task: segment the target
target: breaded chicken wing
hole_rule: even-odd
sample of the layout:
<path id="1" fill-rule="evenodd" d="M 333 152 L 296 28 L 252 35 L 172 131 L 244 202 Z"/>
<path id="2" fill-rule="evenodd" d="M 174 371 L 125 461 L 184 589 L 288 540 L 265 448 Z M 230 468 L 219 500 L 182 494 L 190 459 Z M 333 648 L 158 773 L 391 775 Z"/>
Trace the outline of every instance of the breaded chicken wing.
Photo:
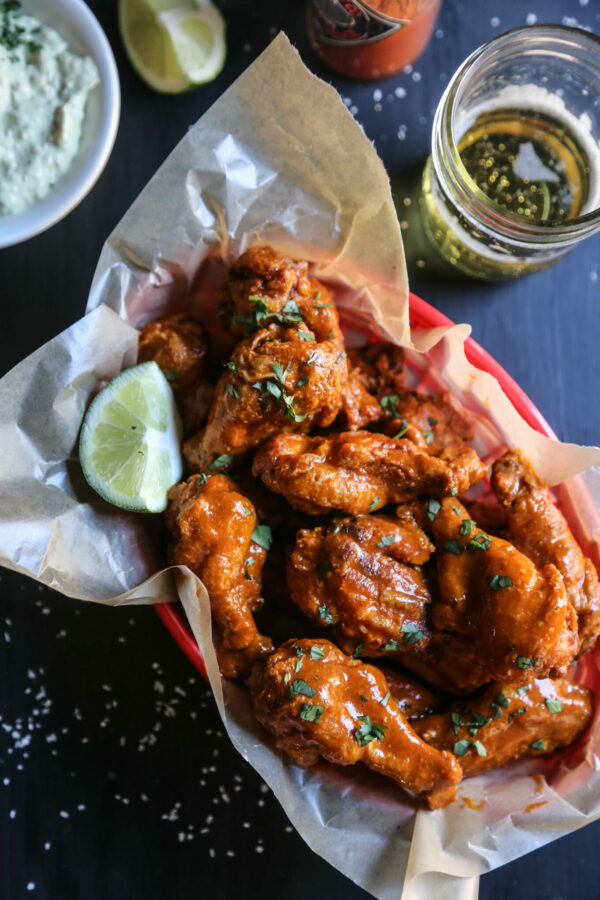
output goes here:
<path id="1" fill-rule="evenodd" d="M 206 428 L 184 444 L 184 455 L 191 470 L 205 470 L 216 457 L 222 455 L 238 455 L 259 445 L 270 436 L 287 431 L 305 432 L 313 426 L 325 427 L 333 422 L 340 409 L 347 376 L 346 359 L 333 341 L 317 342 L 313 333 L 305 330 L 305 325 L 286 328 L 272 325 L 237 344 L 226 371 L 217 384 Z"/>
<path id="2" fill-rule="evenodd" d="M 424 532 L 414 523 L 400 522 L 390 517 L 361 515 L 354 518 L 333 519 L 328 525 L 298 532 L 295 545 L 289 557 L 287 579 L 291 598 L 304 613 L 321 626 L 333 625 L 337 641 L 344 651 L 357 657 L 397 656 L 410 651 L 414 646 L 425 647 L 429 637 L 427 609 L 431 599 L 420 566 L 428 560 L 434 548 Z"/>
<path id="3" fill-rule="evenodd" d="M 276 745 L 300 765 L 311 766 L 321 757 L 335 764 L 350 765 L 360 762 L 397 782 L 401 786 L 418 794 L 424 794 L 431 808 L 443 807 L 454 799 L 456 787 L 461 778 L 460 766 L 452 754 L 435 750 L 418 738 L 393 699 L 385 678 L 379 670 L 347 656 L 327 640 L 290 640 L 268 657 L 264 665 L 256 665 L 249 680 L 255 717 L 276 739 Z"/>
<path id="4" fill-rule="evenodd" d="M 286 325 L 295 324 L 302 320 L 314 334 L 318 342 L 333 341 L 343 352 L 344 346 L 338 314 L 329 291 L 323 284 L 308 275 L 308 262 L 294 260 L 281 256 L 271 246 L 252 247 L 240 256 L 230 271 L 220 309 L 221 313 L 230 318 L 232 332 L 240 336 L 246 336 L 272 322 Z"/>
<path id="5" fill-rule="evenodd" d="M 538 570 L 532 561 L 508 542 L 481 531 L 469 517 L 465 508 L 453 497 L 431 500 L 426 503 L 428 525 L 438 549 L 437 558 L 438 597 L 432 606 L 432 623 L 439 630 L 448 630 L 471 637 L 491 678 L 519 683 L 554 672 L 564 672 L 578 650 L 576 613 L 568 600 L 562 577 L 554 565 L 545 565 Z"/>
<path id="6" fill-rule="evenodd" d="M 412 725 L 425 741 L 440 750 L 447 750 L 459 756 L 464 776 L 473 776 L 521 758 L 548 755 L 571 744 L 588 726 L 592 713 L 592 695 L 589 689 L 561 678 L 536 680 L 527 685 L 520 686 L 504 683 L 493 683 L 479 699 L 454 704 L 446 713 L 427 716 L 414 721 Z"/>
<path id="7" fill-rule="evenodd" d="M 569 600 L 577 612 L 579 631 L 579 652 L 583 653 L 592 648 L 600 631 L 600 585 L 597 572 L 591 560 L 584 556 L 562 514 L 554 503 L 548 490 L 538 477 L 532 467 L 518 451 L 510 450 L 495 462 L 492 468 L 491 486 L 506 513 L 505 526 L 506 534 L 518 549 L 539 566 L 550 563 L 556 567 L 563 577 Z"/>
<path id="8" fill-rule="evenodd" d="M 175 541 L 171 553 L 172 563 L 188 566 L 204 583 L 209 596 L 216 635 L 216 650 L 222 675 L 232 678 L 246 675 L 254 661 L 272 650 L 272 642 L 258 632 L 252 613 L 261 607 L 261 575 L 266 552 L 253 538 L 257 517 L 252 503 L 238 492 L 235 483 L 222 474 L 210 477 L 194 475 L 185 482 L 176 485 L 169 491 L 166 523 Z"/>
<path id="9" fill-rule="evenodd" d="M 170 383 L 173 390 L 186 434 L 194 433 L 202 426 L 208 414 L 214 388 L 207 377 L 206 369 L 207 344 L 204 330 L 200 324 L 182 314 L 175 314 L 163 317 L 144 326 L 139 336 L 138 351 L 138 362 L 156 361 Z"/>
<path id="10" fill-rule="evenodd" d="M 294 507 L 312 514 L 319 514 L 331 509 L 338 509 L 353 515 L 374 511 L 392 502 L 400 502 L 420 494 L 439 496 L 452 492 L 462 493 L 485 474 L 485 467 L 471 448 L 461 451 L 445 451 L 438 457 L 431 456 L 407 440 L 396 440 L 364 431 L 357 431 L 322 437 L 280 434 L 266 442 L 256 454 L 252 473 L 260 476 L 268 487 L 283 494 Z"/>

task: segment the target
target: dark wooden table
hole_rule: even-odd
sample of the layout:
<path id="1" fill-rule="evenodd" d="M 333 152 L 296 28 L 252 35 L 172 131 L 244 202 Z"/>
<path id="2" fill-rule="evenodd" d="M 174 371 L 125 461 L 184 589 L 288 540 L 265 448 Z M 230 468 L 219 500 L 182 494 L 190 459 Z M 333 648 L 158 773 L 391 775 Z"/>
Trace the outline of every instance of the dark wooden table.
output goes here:
<path id="1" fill-rule="evenodd" d="M 210 693 L 149 608 L 109 609 L 73 602 L 5 570 L 0 576 L 1 656 L 0 707 L 0 898 L 15 900 L 31 896 L 46 900 L 156 900 L 209 897 L 221 900 L 298 900 L 307 896 L 351 899 L 368 896 L 314 855 L 294 832 L 268 789 L 227 743 Z M 333 81 L 376 145 L 391 175 L 402 219 L 406 179 L 426 157 L 433 113 L 448 77 L 469 52 L 496 33 L 532 20 L 578 23 L 600 33 L 600 0 L 530 0 L 523 2 L 445 0 L 433 43 L 412 71 L 378 84 L 358 84 L 331 76 L 311 53 L 304 32 L 304 2 L 220 0 L 227 19 L 229 50 L 225 70 L 213 84 L 183 97 L 158 97 L 138 81 L 126 61 L 117 32 L 115 0 L 89 0 L 114 47 L 122 82 L 123 110 L 116 148 L 103 176 L 85 201 L 58 226 L 21 246 L 0 251 L 0 366 L 4 372 L 81 315 L 102 241 L 186 130 L 283 27 L 316 73 Z M 411 288 L 455 320 L 471 322 L 474 335 L 521 384 L 563 440 L 600 444 L 600 300 L 598 239 L 591 239 L 550 272 L 508 285 L 442 282 L 426 268 L 411 265 Z M 560 900 L 600 897 L 599 823 L 483 877 L 481 898 Z"/>

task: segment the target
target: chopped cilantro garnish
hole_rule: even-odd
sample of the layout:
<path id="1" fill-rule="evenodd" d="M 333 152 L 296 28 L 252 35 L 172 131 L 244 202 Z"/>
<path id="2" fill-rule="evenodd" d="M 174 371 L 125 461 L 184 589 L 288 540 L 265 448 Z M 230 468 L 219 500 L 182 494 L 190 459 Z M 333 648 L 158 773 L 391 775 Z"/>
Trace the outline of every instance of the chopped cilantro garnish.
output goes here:
<path id="1" fill-rule="evenodd" d="M 451 496 L 456 496 L 458 493 L 458 489 L 455 487 L 454 487 L 449 490 L 450 497 Z"/>
<path id="2" fill-rule="evenodd" d="M 545 751 L 546 749 L 546 744 L 544 740 L 543 739 L 539 739 L 535 741 L 530 745 L 532 749 L 540 751 Z"/>
<path id="3" fill-rule="evenodd" d="M 315 350 L 310 355 L 306 362 L 307 365 L 312 365 L 319 357 L 319 352 Z"/>
<path id="4" fill-rule="evenodd" d="M 330 561 L 326 560 L 327 561 L 323 561 L 317 565 L 317 571 L 320 573 L 325 573 L 334 570 L 334 566 Z"/>
<path id="5" fill-rule="evenodd" d="M 477 740 L 473 742 L 473 746 L 476 751 L 478 756 L 483 757 L 487 756 L 487 752 L 484 746 L 480 741 Z"/>
<path id="6" fill-rule="evenodd" d="M 252 514 L 252 510 L 245 506 L 243 506 L 244 512 L 246 516 L 251 516 Z"/>
<path id="7" fill-rule="evenodd" d="M 240 395 L 236 388 L 231 384 L 227 384 L 225 388 L 226 392 L 234 399 L 239 399 Z"/>
<path id="8" fill-rule="evenodd" d="M 369 716 L 359 716 L 358 720 L 361 724 L 355 733 L 355 739 L 359 746 L 365 746 L 374 740 L 382 740 L 385 736 L 387 726 L 372 722 Z"/>
<path id="9" fill-rule="evenodd" d="M 508 576 L 503 576 L 496 574 L 489 578 L 489 586 L 491 590 L 496 591 L 500 590 L 500 589 L 513 586 L 513 580 Z"/>
<path id="10" fill-rule="evenodd" d="M 234 458 L 233 455 L 225 454 L 219 456 L 208 466 L 209 470 L 213 470 L 222 468 L 230 465 Z"/>
<path id="11" fill-rule="evenodd" d="M 423 638 L 423 633 L 418 628 L 418 627 L 412 624 L 404 624 L 401 629 L 404 635 L 404 642 L 408 645 L 421 641 Z"/>
<path id="12" fill-rule="evenodd" d="M 300 719 L 304 721 L 311 722 L 315 724 L 319 724 L 321 720 L 321 717 L 324 711 L 325 707 L 318 705 L 304 703 L 300 711 Z"/>
<path id="13" fill-rule="evenodd" d="M 438 419 L 435 418 L 430 416 L 429 418 L 428 416 L 428 422 L 431 427 L 433 427 L 437 425 L 438 423 Z"/>
<path id="14" fill-rule="evenodd" d="M 202 486 L 207 483 L 208 480 L 210 476 L 205 473 L 202 473 L 196 477 L 196 485 L 198 486 Z"/>
<path id="15" fill-rule="evenodd" d="M 389 536 L 384 536 L 381 540 L 377 545 L 378 548 L 381 548 L 389 546 L 393 544 L 395 540 L 395 535 L 387 535 Z"/>
<path id="16" fill-rule="evenodd" d="M 324 652 L 322 648 L 313 644 L 310 649 L 310 657 L 312 661 L 321 660 L 324 658 Z"/>
<path id="17" fill-rule="evenodd" d="M 251 540 L 266 550 L 270 549 L 272 542 L 272 535 L 271 528 L 267 525 L 257 525 L 254 529 Z"/>
<path id="18" fill-rule="evenodd" d="M 310 332 L 300 331 L 300 329 L 297 333 L 298 338 L 303 341 L 310 343 L 315 342 L 315 336 Z"/>
<path id="19" fill-rule="evenodd" d="M 329 608 L 326 604 L 318 606 L 318 617 L 324 624 L 329 625 L 333 624 L 334 620 Z"/>
<path id="20" fill-rule="evenodd" d="M 337 358 L 335 362 L 336 365 L 340 365 L 338 364 L 343 361 L 347 356 L 346 352 L 342 352 Z"/>
<path id="21" fill-rule="evenodd" d="M 257 313 L 263 314 L 267 314 L 269 310 L 268 306 L 265 300 L 261 296 L 250 295 L 248 299 L 255 305 L 255 309 Z"/>
<path id="22" fill-rule="evenodd" d="M 305 376 L 299 379 L 296 384 L 296 389 L 300 388 L 304 386 L 309 383 L 309 378 Z"/>
<path id="23" fill-rule="evenodd" d="M 178 378 L 180 374 L 181 373 L 177 370 L 170 370 L 166 372 L 165 371 L 165 376 L 167 380 L 167 381 L 172 382 Z"/>
<path id="24" fill-rule="evenodd" d="M 292 699 L 299 694 L 311 698 L 318 692 L 301 679 L 296 679 L 289 685 L 289 698 Z"/>
<path id="25" fill-rule="evenodd" d="M 427 516 L 430 521 L 434 521 L 441 508 L 441 504 L 438 499 L 433 498 L 428 500 L 427 507 Z"/>
<path id="26" fill-rule="evenodd" d="M 466 520 L 462 520 L 460 528 L 460 534 L 464 536 L 470 536 L 472 533 L 475 526 L 475 521 L 468 519 L 464 519 Z"/>
<path id="27" fill-rule="evenodd" d="M 545 698 L 545 704 L 550 713 L 554 714 L 562 712 L 562 705 L 561 701 L 555 699 L 549 698 Z"/>
<path id="28" fill-rule="evenodd" d="M 517 694 L 522 695 L 529 691 L 531 687 L 532 686 L 528 684 L 522 686 L 517 689 Z"/>
<path id="29" fill-rule="evenodd" d="M 317 304 L 318 303 L 322 295 L 322 290 L 318 290 L 314 298 L 314 300 Z"/>
<path id="30" fill-rule="evenodd" d="M 498 705 L 504 708 L 508 708 L 510 706 L 510 702 L 501 689 L 496 695 L 492 703 L 492 707 Z"/>
<path id="31" fill-rule="evenodd" d="M 401 648 L 401 644 L 394 640 L 390 639 L 380 648 L 381 652 L 398 652 Z"/>
<path id="32" fill-rule="evenodd" d="M 518 656 L 516 661 L 519 668 L 524 670 L 528 669 L 533 668 L 537 660 L 532 660 L 531 658 L 522 656 Z"/>
<path id="33" fill-rule="evenodd" d="M 355 647 L 352 653 L 352 657 L 355 658 L 359 658 L 362 654 L 364 650 L 364 646 L 365 646 L 364 642 L 359 642 Z"/>
<path id="34" fill-rule="evenodd" d="M 237 373 L 238 369 L 236 363 L 231 360 L 225 364 L 225 368 L 226 368 L 235 373 Z"/>
<path id="35" fill-rule="evenodd" d="M 462 739 L 454 743 L 453 749 L 453 753 L 458 756 L 464 756 L 470 748 L 471 744 L 468 740 Z"/>
<path id="36" fill-rule="evenodd" d="M 425 439 L 427 445 L 431 445 L 434 441 L 434 435 L 433 431 L 429 430 L 423 431 L 423 435 Z"/>
<path id="37" fill-rule="evenodd" d="M 244 578 L 247 580 L 251 581 L 252 579 L 252 578 L 248 571 L 247 566 L 244 571 Z"/>
<path id="38" fill-rule="evenodd" d="M 480 532 L 476 535 L 470 540 L 468 546 L 469 550 L 474 550 L 487 551 L 491 544 L 491 540 L 489 536 L 483 532 Z"/>
<path id="39" fill-rule="evenodd" d="M 381 704 L 384 708 L 387 707 L 389 700 L 391 696 L 391 692 L 389 689 L 386 694 L 379 700 L 380 706 Z"/>
<path id="40" fill-rule="evenodd" d="M 301 320 L 301 314 L 296 302 L 292 300 L 288 300 L 283 307 L 282 310 L 283 315 L 289 319 L 293 318 L 297 318 L 297 320 Z"/>
<path id="41" fill-rule="evenodd" d="M 454 555 L 462 555 L 464 548 L 461 542 L 456 539 L 452 539 L 445 542 L 443 546 L 444 551 L 450 553 Z"/>
<path id="42" fill-rule="evenodd" d="M 327 336 L 327 340 L 331 340 L 333 337 L 333 329 L 329 329 Z"/>
<path id="43" fill-rule="evenodd" d="M 291 675 L 290 674 L 286 672 L 283 677 L 283 680 L 285 684 L 288 684 L 291 679 Z"/>
<path id="44" fill-rule="evenodd" d="M 383 396 L 380 400 L 381 407 L 390 413 L 393 418 L 398 418 L 399 416 L 398 404 L 401 398 L 399 394 L 390 394 Z"/>
<path id="45" fill-rule="evenodd" d="M 380 501 L 380 499 L 377 495 L 369 505 L 368 510 L 370 511 L 374 511 L 377 507 Z"/>
<path id="46" fill-rule="evenodd" d="M 401 419 L 401 425 L 400 429 L 393 437 L 393 439 L 398 439 L 402 438 L 406 434 L 408 426 L 408 421 L 405 419 Z"/>

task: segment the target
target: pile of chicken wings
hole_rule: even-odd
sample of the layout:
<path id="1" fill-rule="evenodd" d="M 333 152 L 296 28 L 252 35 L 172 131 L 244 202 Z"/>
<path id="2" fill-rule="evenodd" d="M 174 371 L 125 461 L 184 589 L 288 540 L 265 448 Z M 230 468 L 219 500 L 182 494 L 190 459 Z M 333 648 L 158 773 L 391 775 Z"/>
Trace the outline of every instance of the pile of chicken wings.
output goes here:
<path id="1" fill-rule="evenodd" d="M 210 598 L 217 656 L 223 677 L 247 679 L 256 718 L 292 760 L 307 767 L 321 758 L 342 766 L 362 762 L 438 808 L 452 802 L 461 779 L 527 756 L 546 755 L 573 742 L 588 727 L 592 712 L 591 692 L 566 678 L 579 656 L 592 648 L 600 629 L 600 587 L 596 570 L 582 552 L 546 487 L 517 449 L 506 452 L 488 469 L 471 446 L 473 431 L 446 394 L 421 394 L 405 386 L 403 350 L 380 342 L 347 350 L 332 293 L 309 274 L 309 263 L 284 258 L 267 246 L 246 251 L 230 270 L 219 305 L 220 322 L 235 341 L 228 359 L 219 360 L 218 381 L 204 326 L 180 314 L 147 324 L 140 334 L 139 361 L 156 360 L 172 384 L 186 436 L 183 450 L 190 476 L 170 490 L 166 517 L 172 563 L 185 565 L 202 580 Z M 489 476 L 494 502 L 470 501 L 468 489 Z"/>

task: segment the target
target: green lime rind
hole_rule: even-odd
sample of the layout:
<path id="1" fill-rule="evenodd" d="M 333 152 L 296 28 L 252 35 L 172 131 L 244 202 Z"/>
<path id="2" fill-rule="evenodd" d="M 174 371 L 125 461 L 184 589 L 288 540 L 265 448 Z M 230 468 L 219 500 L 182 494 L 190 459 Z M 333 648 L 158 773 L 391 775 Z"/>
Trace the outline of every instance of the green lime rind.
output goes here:
<path id="1" fill-rule="evenodd" d="M 156 362 L 146 362 L 125 370 L 114 378 L 93 400 L 85 416 L 80 433 L 79 456 L 84 475 L 89 484 L 105 501 L 124 509 L 143 512 L 162 512 L 167 506 L 167 490 L 182 477 L 183 467 L 180 449 L 180 424 L 171 387 Z"/>
<path id="2" fill-rule="evenodd" d="M 223 68 L 226 56 L 225 23 L 222 15 L 210 0 L 119 0 L 119 25 L 122 38 L 130 61 L 140 77 L 152 88 L 162 93 L 174 94 L 181 93 L 214 80 Z"/>

